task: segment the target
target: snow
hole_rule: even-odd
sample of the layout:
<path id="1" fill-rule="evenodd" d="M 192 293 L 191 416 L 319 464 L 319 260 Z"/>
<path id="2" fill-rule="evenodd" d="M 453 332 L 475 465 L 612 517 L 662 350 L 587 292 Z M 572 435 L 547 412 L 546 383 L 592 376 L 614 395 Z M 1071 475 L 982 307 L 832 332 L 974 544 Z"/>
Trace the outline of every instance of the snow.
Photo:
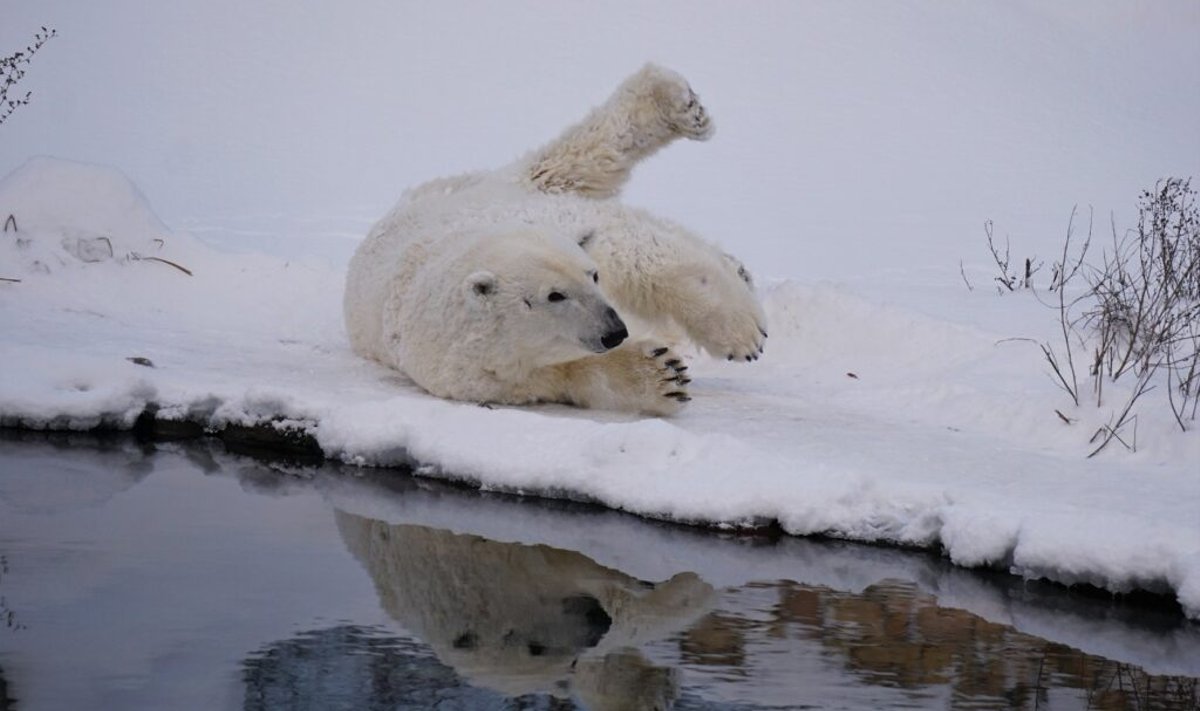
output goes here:
<path id="1" fill-rule="evenodd" d="M 363 0 L 352 12 L 279 3 L 172 5 L 125 0 L 97 9 L 59 0 L 6 5 L 0 51 L 44 23 L 60 30 L 29 69 L 33 100 L 0 128 L 0 219 L 13 213 L 19 229 L 0 238 L 0 278 L 0 317 L 0 424 L 55 428 L 130 427 L 146 406 L 212 426 L 273 421 L 308 429 L 329 456 L 364 465 L 415 464 L 423 475 L 467 480 L 481 487 L 591 500 L 647 516 L 734 526 L 776 520 L 788 532 L 942 548 L 957 565 L 993 565 L 1027 577 L 1174 593 L 1192 618 L 1200 614 L 1200 435 L 1180 431 L 1154 392 L 1139 416 L 1136 453 L 1115 445 L 1087 460 L 1089 436 L 1109 418 L 1120 396 L 1075 408 L 1050 379 L 1033 340 L 1055 338 L 1056 314 L 1027 293 L 999 295 L 991 288 L 981 224 L 990 217 L 1019 257 L 1056 253 L 1073 205 L 1095 205 L 1098 225 L 1130 225 L 1136 193 L 1165 175 L 1193 175 L 1200 164 L 1200 74 L 1149 69 L 1200 66 L 1200 14 L 1193 3 L 1115 4 L 780 3 L 753 15 L 725 4 L 561 7 L 532 3 L 504 10 L 448 3 L 419 8 Z M 486 409 L 432 399 L 397 374 L 351 355 L 339 313 L 344 265 L 357 241 L 405 187 L 438 175 L 498 165 L 554 135 L 647 58 L 678 69 L 692 80 L 721 128 L 712 143 L 672 147 L 640 168 L 626 198 L 721 242 L 756 273 L 771 325 L 765 358 L 752 366 L 691 358 L 693 401 L 679 417 L 660 421 L 559 407 Z M 34 158 L 42 153 L 113 166 Z"/>

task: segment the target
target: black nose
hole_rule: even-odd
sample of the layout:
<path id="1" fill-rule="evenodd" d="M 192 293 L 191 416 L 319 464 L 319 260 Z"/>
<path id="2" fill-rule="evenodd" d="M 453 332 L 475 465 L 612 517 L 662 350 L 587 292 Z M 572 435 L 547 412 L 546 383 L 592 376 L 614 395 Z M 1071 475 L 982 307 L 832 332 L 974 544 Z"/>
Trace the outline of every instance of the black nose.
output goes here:
<path id="1" fill-rule="evenodd" d="M 610 307 L 605 311 L 605 321 L 609 332 L 601 338 L 601 343 L 604 348 L 609 349 L 615 348 L 629 336 L 626 326 L 614 309 Z"/>
<path id="2" fill-rule="evenodd" d="M 623 324 L 619 329 L 610 332 L 601 338 L 601 344 L 607 349 L 611 349 L 616 347 L 628 337 L 628 333 Z"/>

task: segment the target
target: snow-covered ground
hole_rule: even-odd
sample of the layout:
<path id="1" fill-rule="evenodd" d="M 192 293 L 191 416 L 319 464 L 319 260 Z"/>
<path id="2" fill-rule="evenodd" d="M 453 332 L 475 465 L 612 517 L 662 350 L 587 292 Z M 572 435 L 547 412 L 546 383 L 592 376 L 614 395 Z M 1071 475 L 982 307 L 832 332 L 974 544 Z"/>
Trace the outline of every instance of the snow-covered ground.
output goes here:
<path id="1" fill-rule="evenodd" d="M 1138 422 L 1137 453 L 1113 446 L 1089 461 L 1087 440 L 1113 409 L 1073 407 L 1049 379 L 1036 346 L 1013 337 L 1053 338 L 1057 315 L 1026 294 L 1000 296 L 990 289 L 982 222 L 1012 236 L 1015 257 L 1055 254 L 1073 205 L 1095 205 L 1099 224 L 1131 225 L 1136 193 L 1166 175 L 1195 175 L 1200 164 L 1199 7 L 1194 3 L 766 3 L 749 12 L 738 4 L 407 6 L 365 1 L 335 8 L 288 4 L 27 1 L 4 4 L 0 51 L 19 46 L 43 23 L 60 31 L 35 59 L 26 81 L 35 96 L 0 128 L 0 206 L 17 224 L 0 237 L 0 278 L 0 317 L 0 422 L 30 426 L 130 425 L 146 405 L 212 424 L 282 418 L 311 430 L 328 455 L 366 464 L 417 463 L 430 475 L 470 479 L 483 486 L 593 499 L 644 515 L 733 524 L 776 519 L 788 531 L 942 547 L 954 561 L 1120 590 L 1138 587 L 1175 592 L 1191 616 L 1200 615 L 1200 435 L 1179 432 L 1161 402 L 1148 402 Z M 626 197 L 720 242 L 756 272 L 771 324 L 766 357 L 747 366 L 692 359 L 694 401 L 678 418 L 649 420 L 553 407 L 490 410 L 428 398 L 398 375 L 351 356 L 340 324 L 341 275 L 356 241 L 405 187 L 437 175 L 498 165 L 552 136 L 648 58 L 684 72 L 713 112 L 719 132 L 709 144 L 673 147 L 640 168 Z M 111 169 L 29 158 L 42 153 L 118 167 L 138 185 Z M 959 259 L 976 288 L 961 283 Z"/>

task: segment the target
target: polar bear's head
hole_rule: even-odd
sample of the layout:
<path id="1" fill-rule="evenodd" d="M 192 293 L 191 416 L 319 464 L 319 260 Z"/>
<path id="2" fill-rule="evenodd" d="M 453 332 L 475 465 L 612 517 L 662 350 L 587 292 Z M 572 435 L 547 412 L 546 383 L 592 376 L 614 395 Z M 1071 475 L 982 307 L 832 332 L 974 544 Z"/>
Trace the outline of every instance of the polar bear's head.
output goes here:
<path id="1" fill-rule="evenodd" d="M 567 361 L 613 349 L 628 337 L 626 326 L 599 287 L 603 276 L 580 245 L 590 237 L 587 233 L 575 239 L 534 230 L 519 230 L 484 239 L 477 254 L 488 267 L 474 271 L 467 276 L 463 285 L 468 300 L 474 308 L 487 312 L 504 332 L 505 341 L 522 343 L 522 350 L 535 364 L 544 365 Z"/>

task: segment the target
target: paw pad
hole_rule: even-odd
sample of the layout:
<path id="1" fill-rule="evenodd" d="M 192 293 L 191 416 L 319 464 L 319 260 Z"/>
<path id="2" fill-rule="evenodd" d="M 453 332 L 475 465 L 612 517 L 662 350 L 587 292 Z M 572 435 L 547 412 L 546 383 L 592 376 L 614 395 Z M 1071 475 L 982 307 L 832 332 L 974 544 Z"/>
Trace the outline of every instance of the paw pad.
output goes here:
<path id="1" fill-rule="evenodd" d="M 685 374 L 688 368 L 681 359 L 667 347 L 655 347 L 645 351 L 647 356 L 654 361 L 655 367 L 658 371 L 657 386 L 659 396 L 669 399 L 681 404 L 688 402 L 692 399 L 688 393 L 687 386 L 692 380 Z"/>

